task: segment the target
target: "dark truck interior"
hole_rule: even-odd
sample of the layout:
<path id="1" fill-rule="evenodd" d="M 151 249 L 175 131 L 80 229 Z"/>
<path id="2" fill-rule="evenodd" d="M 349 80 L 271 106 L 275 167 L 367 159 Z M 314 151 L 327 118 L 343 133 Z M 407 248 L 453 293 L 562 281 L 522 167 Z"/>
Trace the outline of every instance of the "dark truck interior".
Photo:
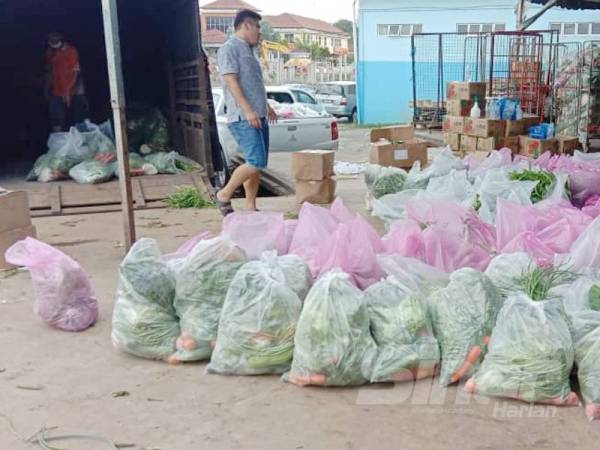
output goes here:
<path id="1" fill-rule="evenodd" d="M 59 31 L 65 35 L 66 40 L 77 47 L 90 110 L 91 120 L 96 123 L 112 120 L 101 4 L 101 0 L 5 0 L 0 3 L 0 50 L 3 56 L 0 63 L 0 96 L 3 110 L 0 125 L 1 147 L 0 180 L 7 178 L 24 178 L 38 156 L 45 152 L 49 132 L 48 105 L 44 97 L 45 52 L 48 32 Z M 119 23 L 125 92 L 127 105 L 158 107 L 173 125 L 176 121 L 172 111 L 184 109 L 185 105 L 176 109 L 171 102 L 169 65 L 192 60 L 201 54 L 196 0 L 128 0 L 118 2 Z M 182 148 L 175 149 L 191 157 L 197 156 Z"/>

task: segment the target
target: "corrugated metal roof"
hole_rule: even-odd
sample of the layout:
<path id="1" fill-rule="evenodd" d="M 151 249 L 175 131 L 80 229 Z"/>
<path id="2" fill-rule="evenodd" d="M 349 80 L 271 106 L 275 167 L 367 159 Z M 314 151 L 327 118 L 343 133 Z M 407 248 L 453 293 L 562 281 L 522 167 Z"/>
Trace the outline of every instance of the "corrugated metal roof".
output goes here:
<path id="1" fill-rule="evenodd" d="M 600 0 L 558 0 L 557 6 L 562 8 L 569 9 L 600 9 Z M 550 0 L 530 0 L 531 3 L 543 5 L 547 3 Z"/>

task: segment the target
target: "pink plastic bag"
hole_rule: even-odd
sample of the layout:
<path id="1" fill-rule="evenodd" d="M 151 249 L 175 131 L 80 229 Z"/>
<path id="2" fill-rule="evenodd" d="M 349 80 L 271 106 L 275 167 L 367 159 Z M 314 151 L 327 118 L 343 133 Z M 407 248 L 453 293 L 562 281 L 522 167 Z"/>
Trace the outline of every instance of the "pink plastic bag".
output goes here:
<path id="1" fill-rule="evenodd" d="M 206 231 L 198 234 L 186 241 L 177 248 L 175 252 L 163 256 L 163 259 L 168 260 L 178 258 L 182 258 L 188 255 L 195 246 L 195 245 L 204 240 L 212 239 L 213 237 L 211 232 Z"/>
<path id="2" fill-rule="evenodd" d="M 422 230 L 420 225 L 416 222 L 409 219 L 393 222 L 387 235 L 383 238 L 384 251 L 389 254 L 396 254 L 407 257 L 424 260 L 425 256 L 425 245 L 422 236 Z"/>
<path id="3" fill-rule="evenodd" d="M 423 239 L 425 246 L 425 257 L 424 262 L 445 272 L 450 273 L 460 268 L 469 267 L 480 271 L 484 271 L 492 257 L 489 251 L 477 245 L 475 245 L 464 238 L 457 235 L 451 234 L 437 225 L 432 225 L 423 231 Z"/>
<path id="4" fill-rule="evenodd" d="M 14 265 L 27 267 L 31 275 L 35 297 L 34 307 L 34 313 L 51 326 L 68 331 L 82 331 L 93 325 L 96 321 L 98 316 L 98 305 L 88 276 L 77 262 L 65 254 L 49 245 L 29 237 L 24 240 L 17 242 L 8 249 L 5 254 L 6 261 Z"/>
<path id="5" fill-rule="evenodd" d="M 287 244 L 283 214 L 275 212 L 260 212 L 235 212 L 226 216 L 223 220 L 223 228 L 222 235 L 227 237 L 239 247 L 243 249 L 250 260 L 255 260 L 259 259 L 264 251 L 276 250 L 280 256 L 287 252 Z"/>
<path id="6" fill-rule="evenodd" d="M 292 242 L 296 229 L 298 225 L 298 220 L 296 219 L 290 219 L 284 221 L 285 234 L 286 238 L 286 253 L 288 252 Z"/>
<path id="7" fill-rule="evenodd" d="M 534 232 L 530 231 L 525 231 L 517 236 L 503 247 L 501 253 L 509 253 L 526 252 L 539 266 L 549 266 L 553 264 L 554 260 L 555 252 L 543 242 L 537 238 Z"/>
<path id="8" fill-rule="evenodd" d="M 339 224 L 332 238 L 324 242 L 321 248 L 319 264 L 319 276 L 337 267 L 350 275 L 357 286 L 361 289 L 365 289 L 380 280 L 384 274 L 377 261 L 376 255 L 384 251 L 383 243 L 374 228 L 363 218 L 358 213 L 352 221 Z"/>
<path id="9" fill-rule="evenodd" d="M 337 197 L 330 207 L 330 211 L 334 218 L 339 222 L 345 222 L 352 221 L 355 217 L 353 213 L 349 211 L 343 202 L 341 198 Z"/>

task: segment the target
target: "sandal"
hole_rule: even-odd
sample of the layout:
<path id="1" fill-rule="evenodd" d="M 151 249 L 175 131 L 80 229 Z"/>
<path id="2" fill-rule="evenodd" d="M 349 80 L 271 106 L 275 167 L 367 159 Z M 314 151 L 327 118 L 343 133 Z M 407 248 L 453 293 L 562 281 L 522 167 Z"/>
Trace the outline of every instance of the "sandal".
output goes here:
<path id="1" fill-rule="evenodd" d="M 223 217 L 225 217 L 230 214 L 234 212 L 234 210 L 231 204 L 231 201 L 223 201 L 217 200 L 216 202 L 219 210 Z"/>

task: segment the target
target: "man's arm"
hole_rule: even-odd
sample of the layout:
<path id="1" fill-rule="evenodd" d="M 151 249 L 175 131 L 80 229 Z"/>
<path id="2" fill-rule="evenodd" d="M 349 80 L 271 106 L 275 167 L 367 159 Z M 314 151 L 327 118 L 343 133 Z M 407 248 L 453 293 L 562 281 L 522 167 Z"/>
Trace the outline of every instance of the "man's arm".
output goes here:
<path id="1" fill-rule="evenodd" d="M 238 79 L 238 75 L 234 73 L 224 74 L 223 78 L 230 92 L 245 113 L 246 119 L 253 128 L 261 129 L 261 118 L 257 112 L 255 112 L 244 94 Z"/>

